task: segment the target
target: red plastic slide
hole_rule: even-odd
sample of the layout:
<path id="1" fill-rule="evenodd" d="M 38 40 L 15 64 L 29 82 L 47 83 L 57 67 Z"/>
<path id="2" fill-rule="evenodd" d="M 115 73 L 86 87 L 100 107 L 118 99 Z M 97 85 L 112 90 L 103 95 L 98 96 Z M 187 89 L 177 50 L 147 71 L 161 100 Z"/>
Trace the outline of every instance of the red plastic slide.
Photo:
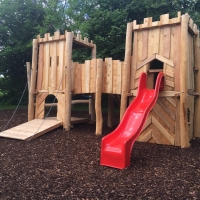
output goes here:
<path id="1" fill-rule="evenodd" d="M 123 169 L 130 166 L 130 158 L 132 147 L 135 141 L 141 132 L 148 115 L 151 110 L 156 102 L 158 97 L 158 93 L 163 90 L 164 86 L 164 77 L 162 72 L 160 72 L 157 77 L 155 89 L 148 89 L 146 85 L 146 81 L 147 77 L 145 72 L 141 74 L 139 84 L 137 96 L 127 109 L 123 117 L 121 122 L 117 128 L 111 133 L 103 138 L 102 137 L 101 152 L 101 157 L 100 164 L 103 165 L 121 169 Z"/>

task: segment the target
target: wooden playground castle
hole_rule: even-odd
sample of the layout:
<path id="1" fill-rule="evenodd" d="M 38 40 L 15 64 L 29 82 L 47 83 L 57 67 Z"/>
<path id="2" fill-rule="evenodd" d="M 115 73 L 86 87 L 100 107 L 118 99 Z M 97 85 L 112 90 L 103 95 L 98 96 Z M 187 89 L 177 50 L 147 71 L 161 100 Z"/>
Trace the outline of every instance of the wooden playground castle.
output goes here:
<path id="1" fill-rule="evenodd" d="M 102 134 L 102 125 L 101 96 L 103 92 L 109 94 L 108 124 L 112 126 L 113 107 L 113 94 L 121 95 L 120 118 L 122 118 L 127 107 L 127 102 L 133 100 L 137 93 L 138 82 L 141 72 L 146 72 L 148 75 L 148 87 L 153 89 L 156 77 L 159 71 L 163 71 L 165 75 L 165 86 L 164 91 L 160 93 L 158 101 L 151 112 L 137 141 L 147 142 L 148 141 L 160 144 L 167 144 L 185 147 L 189 147 L 189 140 L 195 137 L 200 137 L 200 124 L 198 121 L 200 118 L 200 101 L 199 97 L 200 89 L 200 75 L 198 71 L 200 67 L 200 57 L 199 31 L 193 21 L 188 14 L 181 15 L 179 11 L 177 18 L 169 19 L 169 14 L 160 16 L 160 21 L 153 22 L 151 18 L 145 18 L 143 24 L 138 24 L 134 21 L 127 24 L 125 56 L 125 61 L 112 60 L 112 58 L 96 59 L 96 45 L 88 42 L 87 38 L 82 39 L 80 35 L 74 36 L 72 32 L 66 32 L 65 35 L 60 35 L 58 31 L 51 37 L 46 33 L 44 38 L 38 38 L 33 40 L 33 48 L 32 71 L 29 98 L 29 120 L 36 118 L 43 118 L 44 114 L 45 98 L 50 94 L 54 94 L 58 100 L 58 110 L 57 119 L 63 122 L 63 126 L 66 130 L 70 130 L 71 118 L 71 94 L 92 94 L 92 105 L 95 105 L 96 121 L 96 134 Z M 92 60 L 86 60 L 84 64 L 76 63 L 72 62 L 72 49 L 77 48 L 90 48 L 92 52 Z M 34 111 L 34 99 L 36 95 L 35 114 Z M 37 77 L 35 71 L 38 70 Z"/>
<path id="2" fill-rule="evenodd" d="M 145 18 L 143 24 L 139 24 L 135 21 L 127 24 L 125 52 L 125 57 L 124 62 L 110 58 L 100 59 L 96 59 L 96 46 L 93 42 L 89 42 L 87 38 L 82 39 L 81 35 L 74 36 L 73 32 L 67 32 L 63 35 L 56 31 L 53 36 L 45 34 L 44 38 L 39 37 L 33 40 L 32 68 L 29 83 L 29 93 L 28 120 L 39 119 L 44 119 L 45 101 L 46 97 L 51 94 L 57 98 L 57 120 L 61 122 L 64 128 L 68 131 L 72 122 L 71 115 L 72 95 L 81 94 L 91 94 L 91 120 L 96 122 L 96 134 L 101 134 L 103 121 L 101 106 L 101 97 L 103 93 L 108 94 L 108 125 L 112 127 L 113 109 L 113 105 L 115 95 L 121 95 L 120 110 L 120 120 L 123 116 L 129 104 L 137 94 L 138 82 L 141 73 L 146 71 L 148 78 L 148 87 L 153 89 L 158 72 L 163 71 L 165 78 L 165 84 L 164 91 L 160 93 L 156 104 L 150 113 L 148 118 L 138 139 L 138 141 L 172 145 L 184 147 L 188 147 L 190 139 L 194 137 L 200 137 L 200 101 L 199 97 L 200 91 L 200 71 L 200 46 L 199 31 L 193 21 L 188 14 L 181 15 L 179 11 L 176 18 L 170 19 L 168 14 L 160 16 L 160 21 L 152 21 L 152 18 Z M 92 53 L 92 60 L 86 60 L 84 64 L 77 63 L 72 61 L 72 49 L 77 49 L 79 48 L 90 48 Z M 30 71 L 30 66 L 27 62 L 28 72 Z"/>

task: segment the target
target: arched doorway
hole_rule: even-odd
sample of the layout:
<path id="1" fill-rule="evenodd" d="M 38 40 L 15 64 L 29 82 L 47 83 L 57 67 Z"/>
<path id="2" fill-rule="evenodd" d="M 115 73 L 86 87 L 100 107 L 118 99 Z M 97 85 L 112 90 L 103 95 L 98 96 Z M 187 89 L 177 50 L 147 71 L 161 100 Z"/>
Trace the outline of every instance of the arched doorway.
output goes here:
<path id="1" fill-rule="evenodd" d="M 45 112 L 44 117 L 56 117 L 57 115 L 57 107 L 58 101 L 56 97 L 54 97 L 56 96 L 51 94 L 47 96 L 45 100 Z"/>

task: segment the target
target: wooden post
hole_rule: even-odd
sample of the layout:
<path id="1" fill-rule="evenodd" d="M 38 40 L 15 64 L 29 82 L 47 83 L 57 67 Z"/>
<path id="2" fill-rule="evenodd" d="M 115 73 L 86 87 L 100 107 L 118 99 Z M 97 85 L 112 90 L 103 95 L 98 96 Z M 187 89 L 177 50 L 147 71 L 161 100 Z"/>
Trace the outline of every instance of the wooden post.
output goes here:
<path id="1" fill-rule="evenodd" d="M 33 120 L 34 118 L 34 99 L 35 95 L 36 81 L 36 72 L 37 66 L 38 50 L 38 43 L 37 39 L 33 39 L 32 57 L 32 68 L 30 84 L 29 94 L 28 111 L 28 121 Z"/>
<path id="2" fill-rule="evenodd" d="M 186 12 L 186 14 L 182 15 L 181 30 L 181 52 L 180 71 L 181 74 L 180 79 L 180 134 L 181 146 L 182 148 L 187 147 L 189 147 L 188 126 L 187 107 L 187 99 L 188 81 L 187 74 L 188 70 L 187 70 L 189 62 L 188 42 L 188 28 L 189 16 Z"/>
<path id="3" fill-rule="evenodd" d="M 91 119 L 91 123 L 94 123 L 96 118 L 95 115 L 95 94 L 91 94 L 90 105 L 90 109 Z M 92 53 L 92 59 L 96 59 L 96 46 L 97 45 L 93 44 Z M 91 61 L 95 64 L 96 66 L 96 62 Z"/>
<path id="4" fill-rule="evenodd" d="M 30 90 L 30 86 L 31 74 L 31 67 L 30 62 L 26 62 L 27 74 L 27 78 L 28 88 L 28 92 Z"/>
<path id="5" fill-rule="evenodd" d="M 95 44 L 93 44 L 92 53 L 92 59 L 95 59 L 96 57 L 96 53 L 97 49 Z"/>
<path id="6" fill-rule="evenodd" d="M 112 128 L 113 126 L 114 111 L 114 99 L 113 94 L 108 94 L 108 125 L 107 123 L 108 127 Z"/>
<path id="7" fill-rule="evenodd" d="M 96 118 L 96 135 L 101 135 L 102 133 L 103 120 L 102 116 L 101 103 L 102 85 L 102 81 L 103 65 L 103 60 L 101 59 L 97 59 L 97 71 L 96 88 L 96 95 L 95 102 Z"/>
<path id="8" fill-rule="evenodd" d="M 73 37 L 73 33 L 71 32 L 67 32 L 66 37 L 66 55 L 65 74 L 66 79 L 65 86 L 65 114 L 63 124 L 64 129 L 67 131 L 71 130 L 70 129 L 71 115 L 71 74 L 72 60 L 71 62 L 72 56 L 72 51 Z"/>
<path id="9" fill-rule="evenodd" d="M 195 78 L 195 93 L 196 91 L 199 95 L 200 93 L 200 42 L 199 33 L 198 31 L 198 35 L 195 36 L 195 43 L 194 41 L 195 47 L 195 68 L 199 71 L 196 71 Z M 200 96 L 196 96 L 198 97 L 195 97 L 195 105 L 194 122 L 194 137 L 200 137 L 200 121 L 199 123 L 200 115 L 200 111 L 199 113 L 200 107 Z"/>
<path id="10" fill-rule="evenodd" d="M 126 39 L 125 56 L 125 69 L 123 78 L 122 83 L 123 84 L 122 87 L 121 105 L 120 110 L 120 120 L 121 120 L 126 110 L 127 106 L 127 100 L 130 84 L 130 72 L 131 58 L 132 40 L 132 34 L 133 26 L 132 22 L 127 24 Z"/>

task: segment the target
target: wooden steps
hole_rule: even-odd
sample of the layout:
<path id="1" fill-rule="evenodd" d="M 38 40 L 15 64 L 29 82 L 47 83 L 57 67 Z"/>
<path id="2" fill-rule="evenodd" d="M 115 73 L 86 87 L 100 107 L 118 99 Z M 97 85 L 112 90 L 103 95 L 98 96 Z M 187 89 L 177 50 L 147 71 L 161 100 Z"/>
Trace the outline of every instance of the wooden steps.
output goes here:
<path id="1" fill-rule="evenodd" d="M 44 120 L 45 119 L 35 119 L 25 123 L 12 128 L 4 131 L 2 132 L 0 132 L 0 137 L 4 137 L 9 138 L 21 140 L 28 140 L 33 139 L 42 135 L 48 132 L 61 126 L 62 126 L 62 121 L 58 121 L 56 118 L 57 117 L 49 117 Z M 87 122 L 90 121 L 86 118 L 83 118 L 71 117 L 71 124 L 74 124 Z"/>

